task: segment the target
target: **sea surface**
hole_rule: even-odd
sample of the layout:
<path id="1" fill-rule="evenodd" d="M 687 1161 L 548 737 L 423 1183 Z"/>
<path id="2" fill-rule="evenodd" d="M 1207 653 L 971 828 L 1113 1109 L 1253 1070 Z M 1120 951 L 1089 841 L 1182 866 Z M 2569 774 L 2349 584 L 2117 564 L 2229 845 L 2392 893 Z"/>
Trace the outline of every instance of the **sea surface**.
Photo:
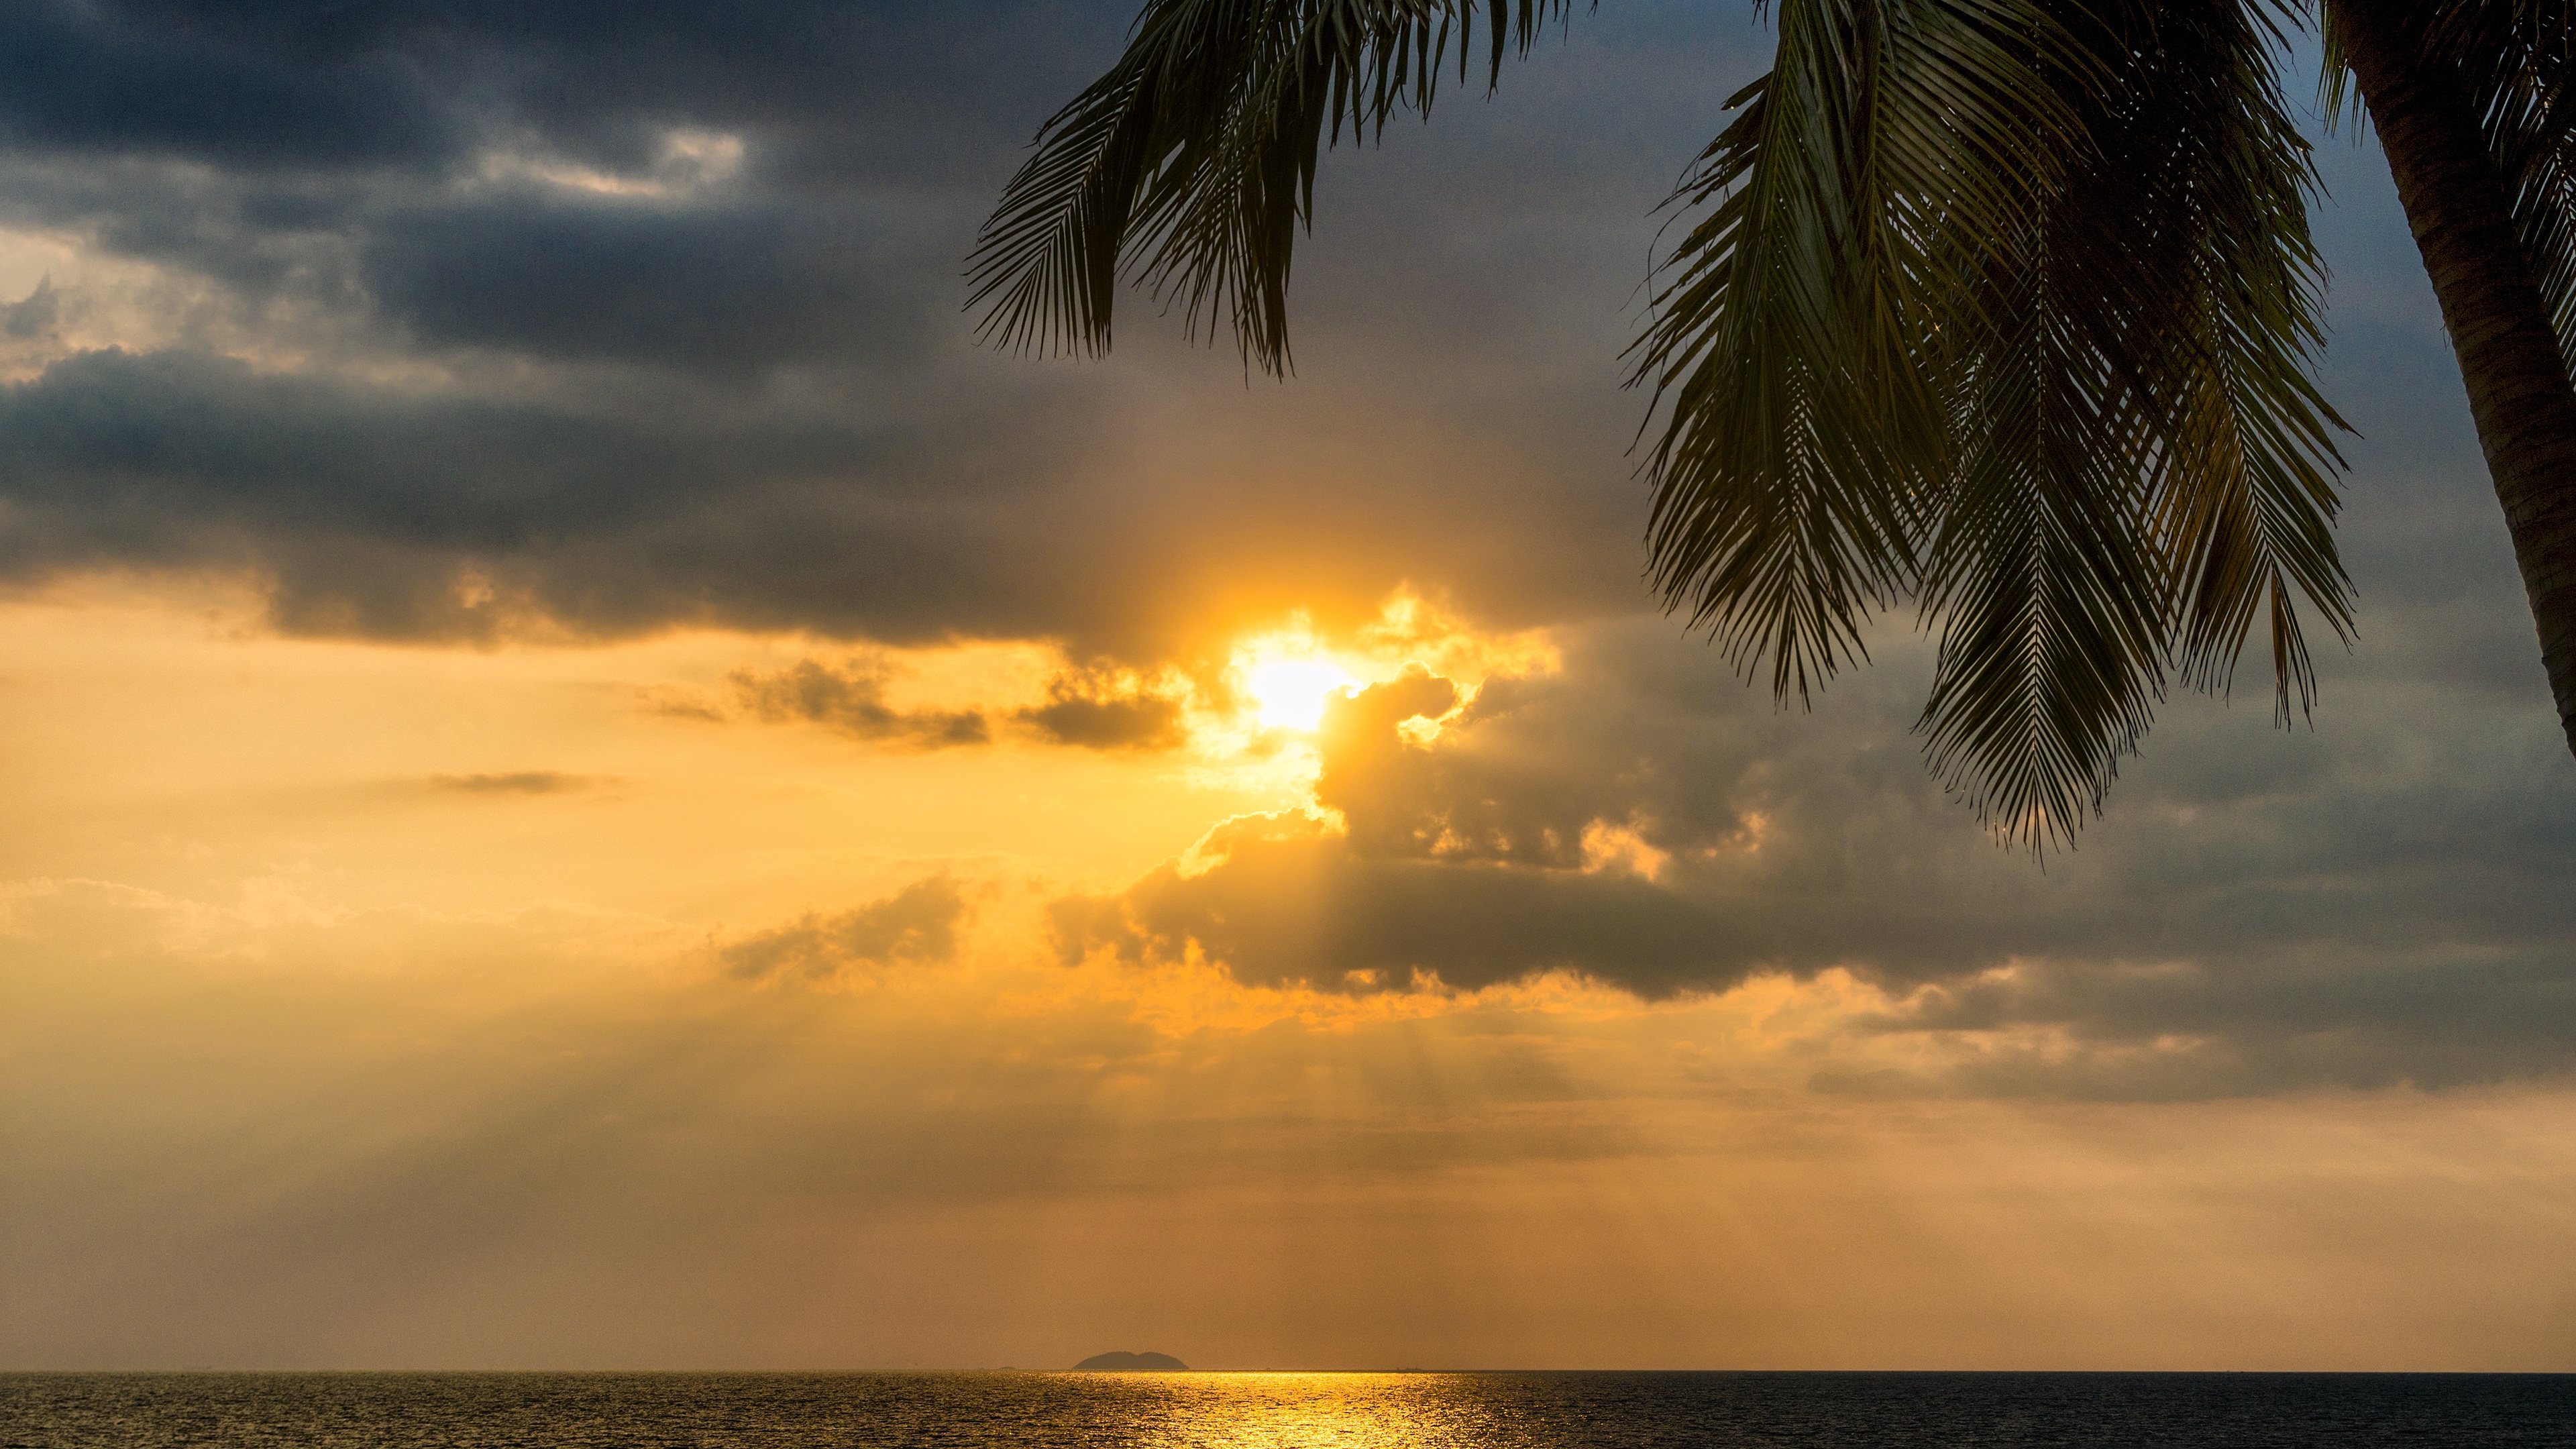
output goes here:
<path id="1" fill-rule="evenodd" d="M 1152 1449 L 1583 1449 L 1637 1446 L 1978 1446 L 2333 1446 L 2576 1446 L 2576 1375 L 2392 1375 L 1979 1373 L 1282 1373 L 1064 1374 L 1006 1372 L 917 1374 L 448 1374 L 444 1373 L 0 1374 L 0 1446 L 17 1449 L 198 1445 L 367 1449 L 617 1446 L 764 1449 L 816 1446 L 1069 1446 Z"/>

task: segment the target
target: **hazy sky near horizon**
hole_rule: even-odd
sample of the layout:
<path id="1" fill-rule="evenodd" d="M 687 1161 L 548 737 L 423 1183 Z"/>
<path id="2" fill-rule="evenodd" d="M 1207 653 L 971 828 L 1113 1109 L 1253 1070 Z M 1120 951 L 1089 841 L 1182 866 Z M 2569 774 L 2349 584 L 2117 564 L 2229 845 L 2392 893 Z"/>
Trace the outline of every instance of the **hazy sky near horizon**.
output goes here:
<path id="1" fill-rule="evenodd" d="M 1037 124 L 1117 55 L 1130 4 L 27 3 L 0 9 L 0 1367 L 1049 1367 L 1121 1347 L 1217 1366 L 2576 1368 L 2576 783 L 2434 305 L 2374 150 L 2325 140 L 2330 396 L 2356 426 L 2341 539 L 2362 606 L 2356 647 L 2323 651 L 2314 725 L 2275 729 L 2258 657 L 2233 702 L 2177 695 L 2076 850 L 2039 865 L 1995 845 L 1925 771 L 1914 736 L 1929 648 L 1900 616 L 1808 712 L 1780 711 L 1654 605 L 1639 580 L 1645 501 L 1627 452 L 1645 399 L 1619 387 L 1664 193 L 1770 50 L 1751 5 L 1612 0 L 1422 126 L 1327 157 L 1292 296 L 1297 377 L 1270 383 L 1133 299 L 1105 362 L 1022 360 L 973 346 L 960 263 Z"/>

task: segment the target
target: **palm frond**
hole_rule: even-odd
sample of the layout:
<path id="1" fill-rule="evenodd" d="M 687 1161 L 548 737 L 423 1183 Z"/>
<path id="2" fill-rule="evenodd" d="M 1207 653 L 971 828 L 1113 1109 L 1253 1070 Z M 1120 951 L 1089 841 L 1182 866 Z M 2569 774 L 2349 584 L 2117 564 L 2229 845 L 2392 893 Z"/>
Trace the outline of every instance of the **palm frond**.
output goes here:
<path id="1" fill-rule="evenodd" d="M 1655 316 L 1634 348 L 1669 415 L 1647 466 L 1657 491 L 1649 542 L 1656 585 L 1740 665 L 1767 660 L 1775 693 L 1806 692 L 1863 651 L 1862 624 L 1910 590 L 1942 637 L 1939 672 L 1921 723 L 1932 768 L 2003 836 L 2039 848 L 2069 841 L 2147 728 L 2169 673 L 2223 689 L 2256 615 L 2268 605 L 2278 698 L 2313 697 L 2302 607 L 2348 631 L 2350 597 L 2331 539 L 2334 417 L 2308 379 L 2321 277 L 2303 213 L 2313 173 L 2278 97 L 2275 20 L 2247 3 L 2178 7 L 2112 0 L 2013 7 L 1912 0 L 1814 0 L 1780 6 L 1780 54 L 1674 200 L 1704 212 L 1668 261 Z"/>
<path id="2" fill-rule="evenodd" d="M 1527 51 L 1547 22 L 1568 16 L 1568 0 L 1150 0 L 1119 63 L 1044 125 L 1032 156 L 1008 185 L 969 262 L 970 309 L 983 309 L 979 337 L 1018 350 L 1097 354 L 1109 348 L 1115 300 L 1123 283 L 1140 283 L 1165 306 L 1180 308 L 1194 337 L 1229 322 L 1245 357 L 1276 373 L 1288 359 L 1286 291 L 1297 231 L 1311 222 L 1317 154 L 1349 125 L 1355 138 L 1382 130 L 1399 111 L 1428 115 L 1444 69 L 1466 78 L 1479 20 L 1487 30 L 1486 80 L 1495 85 L 1507 47 Z"/>
<path id="3" fill-rule="evenodd" d="M 1928 501 L 1949 458 L 1940 315 L 1973 278 L 1981 250 L 1940 240 L 2018 235 L 2029 197 L 2043 194 L 2083 137 L 2051 78 L 2056 70 L 2087 63 L 2052 16 L 2026 0 L 1782 0 L 1774 69 L 1734 99 L 1741 113 L 1705 152 L 1670 204 L 1708 210 L 1666 261 L 1651 323 L 1631 350 L 1667 419 L 1646 466 L 1655 493 L 1649 540 L 1651 577 L 1667 603 L 1710 631 L 1739 669 L 1768 659 L 1775 695 L 1806 694 L 1864 652 L 1862 624 L 1915 583 Z"/>
<path id="4" fill-rule="evenodd" d="M 2038 849 L 2070 842 L 2152 720 L 2171 632 L 2166 567 L 2152 524 L 2153 479 L 2162 454 L 2153 395 L 2145 384 L 2156 342 L 2138 318 L 2160 293 L 2142 265 L 2152 244 L 2110 150 L 2089 147 L 2062 183 L 2036 202 L 2014 249 L 1992 260 L 1954 328 L 1957 464 L 1940 498 L 1921 597 L 1922 614 L 1942 631 L 1938 671 L 1920 723 L 1932 769 L 2002 837 Z"/>
<path id="5" fill-rule="evenodd" d="M 2070 20 L 2070 32 L 2097 39 L 2113 80 L 2069 92 L 2094 143 L 2038 213 L 2026 252 L 1992 280 L 1994 326 L 1969 328 L 1961 434 L 1975 440 L 1926 571 L 1925 612 L 1945 616 L 1941 667 L 1923 722 L 1935 771 L 1964 792 L 2000 834 L 2033 845 L 2070 841 L 2150 722 L 2169 661 L 2191 685 L 2223 690 L 2257 612 L 2267 606 L 2279 708 L 2312 701 L 2315 680 L 2302 629 L 2302 603 L 2343 638 L 2351 625 L 2349 589 L 2332 541 L 2335 416 L 2310 381 L 2321 277 L 2304 211 L 2314 180 L 2303 144 L 2281 105 L 2275 63 L 2283 35 L 2252 5 L 2101 7 L 2095 28 Z"/>
<path id="6" fill-rule="evenodd" d="M 2566 0 L 2452 0 L 2425 6 L 2417 17 L 2419 49 L 2427 62 L 2450 71 L 2478 122 L 2511 203 L 2520 241 L 2550 312 L 2563 354 L 2576 360 L 2576 86 L 2576 5 Z"/>
<path id="7" fill-rule="evenodd" d="M 2186 680 L 2223 692 L 2257 613 L 2266 615 L 2278 714 L 2313 705 L 2316 680 L 2304 636 L 2301 605 L 2312 608 L 2338 639 L 2350 639 L 2352 596 L 2330 532 L 2339 503 L 2331 478 L 2343 465 L 2333 435 L 2348 429 L 2315 388 L 2310 369 L 2324 338 L 2319 316 L 2324 273 L 2306 224 L 2318 184 L 2306 147 L 2284 105 L 2277 65 L 2284 37 L 2255 6 L 2212 6 L 2178 11 L 2160 22 L 2151 64 L 2141 65 L 2120 165 L 2129 173 L 2158 178 L 2142 204 L 2160 228 L 2160 263 L 2150 274 L 2170 280 L 2171 295 L 2157 300 L 2166 342 L 2154 387 L 2169 417 L 2157 522 L 2173 560 L 2181 615 L 2176 647 Z"/>

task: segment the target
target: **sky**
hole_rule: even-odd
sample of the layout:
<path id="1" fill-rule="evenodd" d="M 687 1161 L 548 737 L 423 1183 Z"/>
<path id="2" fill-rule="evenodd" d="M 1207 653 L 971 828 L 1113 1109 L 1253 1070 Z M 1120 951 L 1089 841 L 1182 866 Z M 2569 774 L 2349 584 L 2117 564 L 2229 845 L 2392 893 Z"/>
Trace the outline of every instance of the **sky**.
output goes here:
<path id="1" fill-rule="evenodd" d="M 2232 699 L 2177 693 L 2071 853 L 2000 848 L 1926 770 L 1916 734 L 1932 647 L 1903 614 L 1807 709 L 1774 707 L 1640 582 L 1646 499 L 1630 449 L 1647 400 L 1621 386 L 1665 194 L 1770 49 L 1752 5 L 1607 0 L 1477 94 L 1326 158 L 1292 291 L 1295 376 L 1276 383 L 1134 298 L 1104 361 L 1020 358 L 975 346 L 962 262 L 1038 124 L 1119 53 L 1127 3 L 524 4 L 476 0 L 29 0 L 0 9 L 0 1368 L 1053 1368 L 1117 1347 L 1218 1367 L 2576 1369 L 2576 779 L 2439 319 L 2376 152 L 2322 138 L 2331 399 L 2355 425 L 2339 540 L 2361 604 L 2354 646 L 2322 649 L 2313 721 L 2276 727 L 2257 658 Z"/>

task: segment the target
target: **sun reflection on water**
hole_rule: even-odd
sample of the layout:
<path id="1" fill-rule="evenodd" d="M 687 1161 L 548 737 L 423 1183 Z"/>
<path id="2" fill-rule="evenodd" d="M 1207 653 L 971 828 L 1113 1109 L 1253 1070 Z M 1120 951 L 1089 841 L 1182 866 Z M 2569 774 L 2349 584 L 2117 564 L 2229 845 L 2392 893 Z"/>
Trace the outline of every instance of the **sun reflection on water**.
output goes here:
<path id="1" fill-rule="evenodd" d="M 1466 1376 L 1445 1374 L 1273 1372 L 1117 1375 L 1137 1414 L 1126 1443 L 1158 1449 L 1440 1449 L 1517 1442 L 1519 1436 L 1507 1433 Z"/>

